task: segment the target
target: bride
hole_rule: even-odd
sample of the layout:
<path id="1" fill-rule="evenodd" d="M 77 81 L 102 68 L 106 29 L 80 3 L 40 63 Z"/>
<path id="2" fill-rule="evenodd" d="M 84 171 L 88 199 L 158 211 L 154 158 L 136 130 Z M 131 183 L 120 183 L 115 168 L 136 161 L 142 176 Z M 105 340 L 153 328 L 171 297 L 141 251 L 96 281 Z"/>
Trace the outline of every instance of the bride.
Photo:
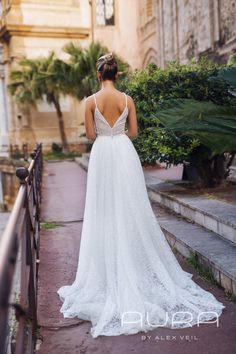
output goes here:
<path id="1" fill-rule="evenodd" d="M 95 338 L 100 335 L 111 336 L 149 331 L 157 327 L 180 328 L 190 327 L 208 321 L 218 324 L 219 318 L 225 306 L 210 293 L 198 286 L 192 279 L 192 274 L 184 271 L 179 264 L 166 239 L 153 212 L 148 196 L 142 168 L 138 155 L 131 140 L 137 136 L 138 130 L 135 106 L 131 97 L 115 88 L 115 82 L 118 68 L 112 53 L 99 57 L 97 64 L 97 76 L 102 85 L 100 91 L 86 99 L 85 125 L 87 138 L 94 140 L 90 155 L 87 178 L 87 185 L 83 225 L 77 272 L 73 284 L 63 286 L 56 291 L 63 302 L 60 311 L 65 318 L 77 317 L 92 322 L 91 335 Z"/>

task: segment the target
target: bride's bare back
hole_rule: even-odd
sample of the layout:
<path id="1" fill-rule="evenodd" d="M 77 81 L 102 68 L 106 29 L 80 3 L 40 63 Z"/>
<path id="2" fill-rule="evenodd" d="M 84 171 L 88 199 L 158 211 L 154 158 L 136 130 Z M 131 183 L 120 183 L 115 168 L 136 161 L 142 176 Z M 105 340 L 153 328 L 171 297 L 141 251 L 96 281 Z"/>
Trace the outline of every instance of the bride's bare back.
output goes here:
<path id="1" fill-rule="evenodd" d="M 110 127 L 114 127 L 116 122 L 124 111 L 126 107 L 126 98 L 124 94 L 118 90 L 112 87 L 113 88 L 106 88 L 102 89 L 96 93 L 96 103 L 94 99 L 94 95 L 88 97 L 86 102 L 85 117 L 86 136 L 90 139 L 95 139 L 96 135 L 93 118 L 97 102 L 97 108 L 109 125 Z M 135 106 L 133 101 L 131 97 L 127 95 L 127 103 L 128 109 L 127 124 L 128 132 L 126 133 L 130 138 L 134 138 L 138 135 L 138 130 L 136 112 Z"/>
<path id="2" fill-rule="evenodd" d="M 107 121 L 111 127 L 114 126 L 117 120 L 123 112 L 126 106 L 126 100 L 124 94 L 117 90 L 110 90 L 106 93 L 102 90 L 96 94 L 97 107 L 100 112 Z"/>

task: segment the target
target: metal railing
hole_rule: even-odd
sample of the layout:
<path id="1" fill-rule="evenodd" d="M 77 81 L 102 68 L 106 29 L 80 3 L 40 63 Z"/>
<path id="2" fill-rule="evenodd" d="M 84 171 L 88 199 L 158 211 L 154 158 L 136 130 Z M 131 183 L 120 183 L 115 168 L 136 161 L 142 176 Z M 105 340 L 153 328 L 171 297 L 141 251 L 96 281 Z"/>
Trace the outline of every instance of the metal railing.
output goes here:
<path id="1" fill-rule="evenodd" d="M 13 351 L 16 354 L 21 354 L 25 353 L 29 354 L 34 353 L 36 340 L 37 318 L 37 286 L 39 255 L 40 208 L 41 198 L 41 186 L 43 162 L 42 155 L 42 144 L 38 144 L 31 156 L 30 164 L 28 168 L 22 167 L 17 168 L 16 174 L 20 181 L 20 187 L 12 210 L 0 242 L 0 354 L 5 354 L 7 345 L 9 312 L 10 308 L 15 310 L 15 315 L 17 322 L 17 329 L 15 335 L 15 343 Z M 20 281 L 19 302 L 11 303 L 10 298 L 12 288 L 13 278 L 16 267 L 16 263 L 19 250 L 21 251 L 20 264 Z"/>

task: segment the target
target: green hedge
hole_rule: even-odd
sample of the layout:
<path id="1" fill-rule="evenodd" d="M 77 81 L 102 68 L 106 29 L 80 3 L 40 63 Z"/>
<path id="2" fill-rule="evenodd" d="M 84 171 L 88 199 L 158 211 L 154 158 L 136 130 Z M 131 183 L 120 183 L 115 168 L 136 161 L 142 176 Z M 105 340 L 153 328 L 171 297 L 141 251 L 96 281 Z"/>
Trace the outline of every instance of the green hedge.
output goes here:
<path id="1" fill-rule="evenodd" d="M 206 177 L 206 172 L 214 159 L 221 155 L 226 159 L 225 153 L 232 155 L 236 149 L 236 135 L 234 129 L 236 128 L 235 111 L 236 100 L 231 82 L 227 79 L 227 75 L 232 78 L 232 72 L 236 68 L 232 66 L 220 66 L 203 59 L 198 63 L 194 61 L 187 65 L 182 65 L 175 62 L 170 63 L 166 69 L 161 69 L 152 64 L 145 69 L 135 72 L 123 82 L 123 88 L 135 101 L 137 110 L 139 130 L 139 134 L 134 143 L 143 164 L 150 164 L 155 163 L 157 159 L 170 165 L 188 161 L 196 167 L 205 185 L 215 185 L 220 183 L 219 179 L 213 181 L 214 177 L 211 173 Z M 223 144 L 228 138 L 229 131 L 223 128 L 227 125 L 232 128 L 230 140 L 234 142 L 228 148 Z M 203 164 L 207 165 L 204 172 Z M 224 178 L 228 175 L 225 170 Z M 217 130 L 217 123 L 221 124 Z M 212 125 L 217 132 L 212 130 Z"/>

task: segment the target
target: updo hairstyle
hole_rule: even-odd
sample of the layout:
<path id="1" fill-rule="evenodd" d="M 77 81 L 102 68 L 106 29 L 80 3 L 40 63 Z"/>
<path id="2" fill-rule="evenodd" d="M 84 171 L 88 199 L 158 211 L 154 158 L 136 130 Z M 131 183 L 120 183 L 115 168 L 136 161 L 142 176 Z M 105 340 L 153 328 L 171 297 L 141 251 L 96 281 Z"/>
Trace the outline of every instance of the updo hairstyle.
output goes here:
<path id="1" fill-rule="evenodd" d="M 115 81 L 116 79 L 116 75 L 118 71 L 118 68 L 116 60 L 113 55 L 112 53 L 108 53 L 108 54 L 101 56 L 97 61 L 96 65 L 97 71 L 101 73 L 102 78 L 103 82 L 104 80 L 108 80 Z"/>

